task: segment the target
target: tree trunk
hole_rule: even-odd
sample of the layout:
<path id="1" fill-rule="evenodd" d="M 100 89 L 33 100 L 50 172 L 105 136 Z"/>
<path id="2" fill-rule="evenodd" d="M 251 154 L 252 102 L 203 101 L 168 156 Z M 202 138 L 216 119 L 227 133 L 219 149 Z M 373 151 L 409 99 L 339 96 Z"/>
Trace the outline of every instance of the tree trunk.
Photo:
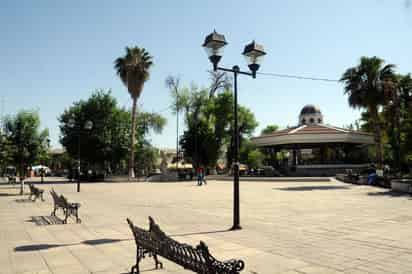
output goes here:
<path id="1" fill-rule="evenodd" d="M 394 122 L 393 120 L 394 127 L 396 131 L 394 131 L 395 135 L 395 141 L 396 145 L 394 152 L 395 167 L 399 172 L 401 165 L 402 158 L 401 155 L 401 142 L 400 129 L 401 131 L 400 122 L 400 111 L 401 107 L 397 87 L 393 92 L 393 101 L 395 109 L 394 110 Z"/>
<path id="2" fill-rule="evenodd" d="M 377 167 L 378 169 L 382 169 L 383 165 L 383 149 L 381 139 L 381 127 L 380 120 L 378 114 L 377 108 L 378 107 L 374 106 L 369 108 L 374 128 L 374 138 L 376 146 L 376 153 Z"/>
<path id="3" fill-rule="evenodd" d="M 19 179 L 20 181 L 20 195 L 23 195 L 24 193 L 24 179 L 26 174 L 24 174 L 24 164 L 22 163 L 19 165 L 21 166 L 20 169 Z"/>
<path id="4" fill-rule="evenodd" d="M 134 159 L 135 139 L 135 135 L 136 113 L 137 98 L 135 97 L 133 97 L 132 116 L 132 121 L 131 138 L 130 149 L 129 168 L 129 180 L 133 178 L 135 178 L 134 167 Z"/>

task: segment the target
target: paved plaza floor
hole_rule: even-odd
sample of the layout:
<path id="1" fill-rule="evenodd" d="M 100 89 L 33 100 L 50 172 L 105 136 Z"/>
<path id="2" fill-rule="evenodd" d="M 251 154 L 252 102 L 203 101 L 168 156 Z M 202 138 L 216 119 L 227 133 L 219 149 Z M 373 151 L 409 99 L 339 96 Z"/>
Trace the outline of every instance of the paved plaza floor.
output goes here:
<path id="1" fill-rule="evenodd" d="M 135 244 L 126 221 L 127 216 L 141 227 L 148 228 L 148 215 L 153 216 L 164 231 L 179 241 L 195 245 L 201 240 L 206 242 L 212 254 L 219 259 L 239 258 L 245 260 L 246 266 L 242 273 L 252 274 L 297 273 L 412 273 L 412 197 L 394 194 L 387 190 L 374 187 L 345 184 L 336 181 L 326 182 L 240 182 L 241 202 L 241 224 L 244 229 L 237 231 L 228 231 L 232 223 L 232 183 L 227 181 L 209 181 L 207 186 L 198 187 L 192 182 L 170 183 L 83 183 L 80 193 L 75 192 L 75 185 L 71 183 L 37 184 L 46 191 L 45 201 L 27 202 L 26 197 L 18 195 L 19 187 L 0 182 L 0 273 L 128 273 L 135 260 Z M 80 210 L 81 224 L 75 224 L 72 219 L 65 225 L 50 217 L 53 202 L 47 191 L 53 187 L 59 193 L 64 194 L 68 199 L 82 204 Z M 140 266 L 144 273 L 190 273 L 179 266 L 164 259 L 164 270 L 154 270 L 152 258 L 145 258 Z"/>

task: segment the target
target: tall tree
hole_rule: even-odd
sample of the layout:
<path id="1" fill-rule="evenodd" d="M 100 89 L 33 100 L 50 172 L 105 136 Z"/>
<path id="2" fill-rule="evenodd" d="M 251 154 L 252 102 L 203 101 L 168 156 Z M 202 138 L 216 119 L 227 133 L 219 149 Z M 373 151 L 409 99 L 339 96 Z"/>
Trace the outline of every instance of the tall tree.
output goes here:
<path id="1" fill-rule="evenodd" d="M 118 75 L 123 83 L 127 88 L 132 100 L 132 116 L 130 142 L 129 172 L 129 178 L 134 178 L 134 165 L 135 135 L 136 113 L 137 101 L 140 96 L 144 86 L 144 84 L 149 78 L 149 70 L 153 64 L 152 57 L 144 48 L 134 47 L 126 47 L 126 53 L 124 56 L 120 57 L 115 60 L 115 68 Z"/>
<path id="2" fill-rule="evenodd" d="M 255 129 L 258 125 L 258 124 L 252 111 L 244 106 L 238 106 L 238 112 L 239 144 L 240 150 L 243 144 L 246 139 L 250 138 Z M 231 167 L 233 160 L 234 142 L 234 138 L 233 134 L 228 135 L 229 143 L 227 151 L 227 165 Z M 229 131 L 231 134 L 234 130 L 234 122 L 232 118 L 229 121 L 230 128 L 229 126 Z"/>
<path id="3" fill-rule="evenodd" d="M 384 60 L 377 57 L 361 57 L 360 62 L 357 66 L 347 69 L 341 78 L 340 81 L 344 83 L 344 91 L 348 96 L 349 105 L 354 108 L 359 108 L 366 109 L 371 118 L 374 130 L 374 137 L 376 145 L 376 157 L 379 168 L 382 168 L 383 160 L 383 149 L 381 137 L 382 137 L 381 123 L 378 112 L 378 107 L 384 104 L 384 92 L 381 84 L 387 79 L 390 79 L 394 77 L 394 65 L 390 64 L 385 65 Z"/>
<path id="4" fill-rule="evenodd" d="M 209 71 L 211 83 L 209 94 L 209 98 L 213 97 L 218 91 L 226 91 L 231 89 L 232 84 L 232 80 L 228 75 L 226 72 L 218 71 Z"/>
<path id="5" fill-rule="evenodd" d="M 6 134 L 4 134 L 2 129 L 0 129 L 0 177 L 4 173 L 7 166 L 8 165 L 12 163 L 13 147 L 9 139 L 10 138 L 7 138 Z"/>
<path id="6" fill-rule="evenodd" d="M 49 133 L 47 129 L 40 131 L 40 119 L 38 113 L 34 111 L 28 111 L 22 110 L 14 116 L 8 116 L 5 120 L 5 133 L 14 148 L 12 155 L 12 159 L 19 172 L 21 185 L 20 194 L 23 194 L 24 180 L 26 174 L 27 168 L 39 160 L 43 151 L 47 150 L 48 142 L 47 142 Z"/>
<path id="7" fill-rule="evenodd" d="M 87 166 L 97 170 L 111 172 L 111 170 L 124 170 L 124 163 L 130 146 L 130 134 L 131 112 L 119 107 L 116 100 L 111 94 L 110 90 L 98 90 L 93 93 L 91 97 L 84 101 L 75 102 L 72 106 L 65 110 L 59 119 L 60 123 L 61 137 L 60 141 L 72 158 L 77 159 L 79 142 L 80 140 L 81 156 L 83 167 Z M 161 115 L 154 113 L 138 112 L 140 119 L 137 121 L 134 129 L 136 142 L 135 147 L 139 147 L 147 134 L 151 131 L 157 133 L 161 132 L 166 121 Z M 90 131 L 83 130 L 83 126 L 87 120 L 93 121 L 93 127 Z M 69 119 L 74 119 L 75 123 L 78 127 L 74 128 L 69 125 Z"/>
<path id="8" fill-rule="evenodd" d="M 183 94 L 179 94 L 181 93 L 180 88 L 180 78 L 177 76 L 168 76 L 165 81 L 165 83 L 166 87 L 170 90 L 173 100 L 174 101 L 172 107 L 173 111 L 176 115 L 176 170 L 178 169 L 179 157 L 179 113 L 182 109 L 183 108 L 185 103 L 183 99 Z"/>
<path id="9" fill-rule="evenodd" d="M 398 86 L 399 92 L 399 116 L 399 126 L 400 130 L 399 134 L 400 140 L 400 151 L 399 155 L 401 159 L 400 163 L 401 167 L 405 165 L 406 161 L 412 159 L 412 78 L 410 74 L 399 76 Z"/>

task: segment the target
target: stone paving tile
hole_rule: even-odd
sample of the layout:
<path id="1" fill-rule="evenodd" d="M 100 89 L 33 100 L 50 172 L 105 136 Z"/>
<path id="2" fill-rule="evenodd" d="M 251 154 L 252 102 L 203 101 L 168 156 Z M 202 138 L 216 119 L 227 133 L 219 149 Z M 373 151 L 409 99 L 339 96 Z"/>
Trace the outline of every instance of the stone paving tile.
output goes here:
<path id="1" fill-rule="evenodd" d="M 11 258 L 11 262 L 13 271 L 17 273 L 23 272 L 36 271 L 40 271 L 47 270 L 48 268 L 45 262 L 42 258 L 38 252 L 22 252 L 24 253 L 13 252 L 10 256 Z"/>
<path id="2" fill-rule="evenodd" d="M 0 195 L 0 273 L 127 273 L 135 261 L 136 248 L 129 228 L 125 220 L 128 216 L 139 226 L 148 229 L 148 216 L 152 216 L 167 233 L 183 243 L 197 245 L 201 240 L 207 243 L 212 254 L 219 259 L 239 258 L 245 260 L 246 268 L 242 273 L 254 274 L 295 273 L 412 273 L 412 199 L 408 196 L 395 197 L 385 194 L 388 190 L 365 186 L 347 185 L 337 182 L 241 182 L 241 224 L 243 229 L 239 231 L 227 231 L 232 223 L 232 182 L 210 181 L 206 187 L 197 187 L 190 183 L 112 183 L 82 184 L 82 192 L 76 193 L 75 184 L 48 184 L 40 185 L 45 191 L 45 202 L 29 203 L 17 195 L 19 188 L 0 183 Z M 33 221 L 33 217 L 49 218 L 53 203 L 47 190 L 53 188 L 73 201 L 82 203 L 80 210 L 81 224 L 75 224 L 71 219 L 69 224 L 39 225 Z M 141 262 L 141 269 L 148 273 L 192 273 L 163 258 L 164 270 L 153 270 L 154 263 L 150 257 Z M 322 191 L 315 187 L 326 185 L 341 187 Z M 301 191 L 312 187 L 312 191 Z"/>
<path id="3" fill-rule="evenodd" d="M 321 274 L 338 274 L 338 273 L 342 274 L 343 272 L 335 270 L 334 269 L 325 267 L 312 265 L 313 266 L 308 266 L 301 268 L 297 269 L 298 272 L 306 274 L 314 274 L 312 273 Z"/>

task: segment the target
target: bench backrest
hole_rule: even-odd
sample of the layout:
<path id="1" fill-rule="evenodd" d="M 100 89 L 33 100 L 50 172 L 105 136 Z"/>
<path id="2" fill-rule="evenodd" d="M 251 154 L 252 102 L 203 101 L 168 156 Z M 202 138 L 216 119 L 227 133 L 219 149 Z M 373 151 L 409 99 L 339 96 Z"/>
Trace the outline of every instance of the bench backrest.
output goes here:
<path id="1" fill-rule="evenodd" d="M 61 195 L 60 196 L 60 200 L 62 204 L 64 207 L 68 207 L 70 204 L 65 196 Z"/>
<path id="2" fill-rule="evenodd" d="M 202 241 L 195 248 L 187 244 L 183 244 L 176 241 L 166 235 L 155 222 L 153 218 L 149 217 L 149 230 L 145 230 L 139 227 L 135 226 L 131 220 L 127 218 L 127 221 L 131 229 L 135 239 L 136 245 L 153 252 L 182 266 L 198 273 L 239 273 L 244 267 L 243 261 L 239 260 L 234 260 L 229 263 L 224 263 L 217 260 L 210 254 L 207 245 Z"/>
<path id="3" fill-rule="evenodd" d="M 33 184 L 29 183 L 31 184 L 29 184 L 30 192 L 34 193 L 36 190 L 36 189 Z"/>
<path id="4" fill-rule="evenodd" d="M 63 200 L 64 196 L 60 195 L 60 197 L 54 190 L 53 188 L 50 192 L 51 195 L 54 201 L 54 203 L 60 206 L 61 206 L 65 207 L 66 205 L 65 201 Z"/>

